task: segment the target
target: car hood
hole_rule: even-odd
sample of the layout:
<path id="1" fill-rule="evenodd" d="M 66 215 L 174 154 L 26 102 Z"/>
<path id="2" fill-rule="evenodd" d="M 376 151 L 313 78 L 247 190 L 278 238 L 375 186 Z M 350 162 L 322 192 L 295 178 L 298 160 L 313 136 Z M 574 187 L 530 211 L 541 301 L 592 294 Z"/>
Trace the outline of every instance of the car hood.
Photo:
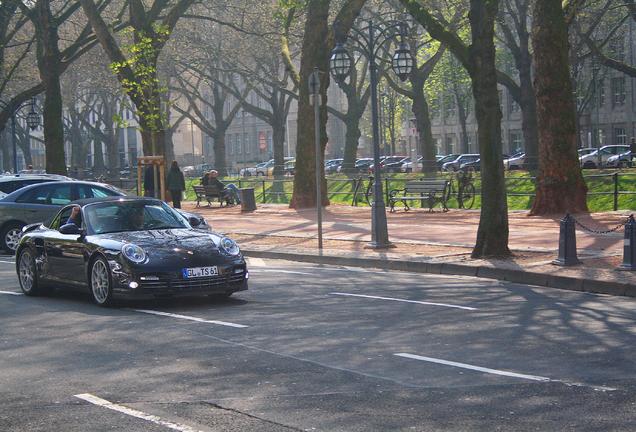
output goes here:
<path id="1" fill-rule="evenodd" d="M 159 250 L 176 254 L 182 253 L 187 254 L 191 252 L 203 253 L 218 252 L 218 245 L 222 237 L 220 234 L 211 232 L 203 232 L 199 230 L 191 229 L 168 229 L 162 230 L 128 231 L 124 232 L 108 233 L 90 236 L 90 240 L 105 248 L 113 250 L 119 250 L 125 244 L 130 243 L 135 244 L 143 248 L 147 251 Z"/>

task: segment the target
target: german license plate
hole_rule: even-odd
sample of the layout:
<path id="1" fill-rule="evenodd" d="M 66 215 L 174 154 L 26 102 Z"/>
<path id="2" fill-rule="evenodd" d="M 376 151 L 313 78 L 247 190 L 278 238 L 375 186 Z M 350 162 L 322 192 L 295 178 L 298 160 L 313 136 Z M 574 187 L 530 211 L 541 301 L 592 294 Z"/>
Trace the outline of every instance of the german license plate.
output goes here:
<path id="1" fill-rule="evenodd" d="M 182 270 L 182 274 L 185 279 L 207 277 L 214 276 L 218 275 L 218 270 L 217 266 L 211 266 L 207 267 L 185 268 Z"/>

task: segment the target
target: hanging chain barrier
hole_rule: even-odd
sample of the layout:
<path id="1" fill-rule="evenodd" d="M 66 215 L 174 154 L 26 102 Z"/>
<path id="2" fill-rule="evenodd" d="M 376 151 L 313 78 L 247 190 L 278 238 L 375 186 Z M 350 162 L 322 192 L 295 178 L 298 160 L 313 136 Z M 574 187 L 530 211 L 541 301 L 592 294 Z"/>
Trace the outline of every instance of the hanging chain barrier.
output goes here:
<path id="1" fill-rule="evenodd" d="M 584 231 L 594 234 L 601 235 L 613 233 L 618 231 L 622 229 L 629 220 L 629 217 L 626 218 L 614 227 L 606 230 L 601 229 L 599 230 L 591 228 L 583 224 L 574 217 L 570 215 L 574 221 L 576 225 Z"/>

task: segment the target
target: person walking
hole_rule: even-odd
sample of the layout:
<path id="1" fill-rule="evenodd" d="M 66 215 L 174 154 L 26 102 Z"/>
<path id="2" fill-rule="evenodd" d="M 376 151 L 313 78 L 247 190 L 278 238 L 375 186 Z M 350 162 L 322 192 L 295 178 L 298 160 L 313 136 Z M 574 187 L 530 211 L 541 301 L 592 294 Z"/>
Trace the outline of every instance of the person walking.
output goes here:
<path id="1" fill-rule="evenodd" d="M 167 187 L 170 192 L 172 199 L 174 208 L 181 209 L 181 197 L 182 193 L 185 189 L 185 180 L 183 174 L 179 168 L 177 161 L 173 160 L 169 171 L 167 177 Z"/>

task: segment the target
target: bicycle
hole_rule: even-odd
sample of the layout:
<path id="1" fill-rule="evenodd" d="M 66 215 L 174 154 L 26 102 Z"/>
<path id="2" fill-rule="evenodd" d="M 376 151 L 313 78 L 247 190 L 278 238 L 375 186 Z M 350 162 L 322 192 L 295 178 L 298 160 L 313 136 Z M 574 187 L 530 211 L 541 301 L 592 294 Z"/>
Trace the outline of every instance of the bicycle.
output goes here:
<path id="1" fill-rule="evenodd" d="M 472 209 L 475 201 L 476 191 L 473 181 L 472 172 L 468 171 L 465 172 L 460 170 L 456 172 L 449 182 L 449 189 L 447 195 L 447 199 L 456 191 L 457 196 L 458 208 L 463 209 Z"/>

